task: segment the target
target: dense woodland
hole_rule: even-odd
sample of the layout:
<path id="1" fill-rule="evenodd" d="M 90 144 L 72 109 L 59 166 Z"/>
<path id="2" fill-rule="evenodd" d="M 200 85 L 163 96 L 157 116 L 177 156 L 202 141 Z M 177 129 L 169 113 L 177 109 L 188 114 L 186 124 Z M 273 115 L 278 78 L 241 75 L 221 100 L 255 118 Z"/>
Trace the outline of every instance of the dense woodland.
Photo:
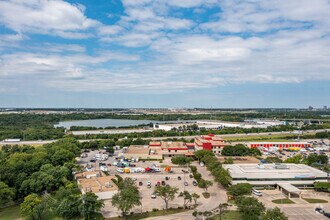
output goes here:
<path id="1" fill-rule="evenodd" d="M 46 219 L 50 216 L 59 216 L 65 219 L 70 219 L 90 215 L 94 215 L 102 207 L 102 203 L 98 201 L 96 196 L 92 193 L 82 196 L 73 178 L 73 172 L 79 170 L 79 166 L 75 164 L 75 159 L 80 153 L 82 147 L 86 148 L 89 146 L 82 146 L 79 142 L 72 138 L 66 138 L 50 144 L 46 144 L 40 147 L 36 148 L 29 146 L 3 146 L 0 152 L 0 208 L 8 206 L 17 202 L 22 202 L 20 206 L 22 215 L 32 219 Z M 84 196 L 86 200 L 94 204 L 84 204 L 96 208 L 91 210 L 82 207 Z M 82 213 L 84 209 L 85 211 L 94 213 Z"/>

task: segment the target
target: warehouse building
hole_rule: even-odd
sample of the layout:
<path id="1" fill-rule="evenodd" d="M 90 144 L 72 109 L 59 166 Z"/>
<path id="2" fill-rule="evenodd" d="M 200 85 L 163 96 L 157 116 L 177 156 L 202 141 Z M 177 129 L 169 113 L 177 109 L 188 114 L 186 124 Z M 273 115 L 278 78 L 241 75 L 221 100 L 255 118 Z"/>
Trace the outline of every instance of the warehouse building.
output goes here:
<path id="1" fill-rule="evenodd" d="M 299 188 L 304 187 L 312 187 L 315 182 L 327 182 L 327 173 L 306 165 L 302 164 L 291 164 L 286 164 L 224 164 L 223 167 L 228 170 L 232 178 L 231 184 L 234 185 L 240 183 L 249 183 L 254 186 L 259 187 L 276 187 L 282 191 L 288 192 L 289 196 L 292 194 L 296 194 L 300 195 L 300 191 Z"/>
<path id="2" fill-rule="evenodd" d="M 251 142 L 246 145 L 250 148 L 275 148 L 273 147 L 280 149 L 284 149 L 289 150 L 293 148 L 297 148 L 302 149 L 302 148 L 311 147 L 311 144 L 307 142 Z"/>

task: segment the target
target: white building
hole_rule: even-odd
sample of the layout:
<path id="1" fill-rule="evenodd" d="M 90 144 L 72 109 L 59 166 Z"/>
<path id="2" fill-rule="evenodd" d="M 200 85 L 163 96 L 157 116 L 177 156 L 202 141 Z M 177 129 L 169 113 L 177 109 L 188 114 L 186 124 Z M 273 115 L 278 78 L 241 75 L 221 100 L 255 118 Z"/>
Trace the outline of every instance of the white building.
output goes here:
<path id="1" fill-rule="evenodd" d="M 234 185 L 238 183 L 249 183 L 255 186 L 270 186 L 268 185 L 276 186 L 282 183 L 286 184 L 288 183 L 295 186 L 299 187 L 312 186 L 316 182 L 327 182 L 327 173 L 309 166 L 302 164 L 295 164 L 287 163 L 285 164 L 224 164 L 223 167 L 228 170 L 232 178 L 232 184 Z"/>

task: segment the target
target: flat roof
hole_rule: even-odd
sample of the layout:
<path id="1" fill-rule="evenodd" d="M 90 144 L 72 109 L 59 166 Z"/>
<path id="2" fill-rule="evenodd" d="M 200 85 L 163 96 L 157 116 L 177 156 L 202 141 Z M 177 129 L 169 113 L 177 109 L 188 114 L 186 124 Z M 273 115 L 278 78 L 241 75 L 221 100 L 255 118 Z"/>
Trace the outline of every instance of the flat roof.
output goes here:
<path id="1" fill-rule="evenodd" d="M 185 149 L 188 147 L 182 142 L 175 142 L 167 141 L 169 142 L 162 141 L 161 143 L 161 147 L 162 149 L 175 148 L 180 148 Z"/>
<path id="2" fill-rule="evenodd" d="M 291 179 L 300 178 L 308 178 L 323 177 L 327 177 L 327 173 L 304 164 L 296 164 L 286 163 L 281 165 L 287 166 L 287 169 L 276 168 L 275 164 L 261 164 L 263 165 L 255 164 L 223 164 L 223 167 L 229 171 L 232 178 L 240 178 L 263 179 L 286 178 L 293 178 Z"/>
<path id="3" fill-rule="evenodd" d="M 301 190 L 289 183 L 278 183 L 277 185 L 281 187 L 290 193 L 295 193 L 299 194 L 301 191 Z"/>
<path id="4" fill-rule="evenodd" d="M 148 148 L 150 147 L 146 147 L 143 145 L 131 145 L 124 154 L 149 154 L 150 149 Z"/>
<path id="5" fill-rule="evenodd" d="M 103 176 L 99 177 L 93 177 L 86 179 L 88 178 L 78 178 L 77 181 L 79 184 L 83 192 L 91 192 L 95 193 L 111 191 L 117 190 L 119 188 L 113 183 L 112 179 L 116 179 L 116 177 L 114 176 Z"/>

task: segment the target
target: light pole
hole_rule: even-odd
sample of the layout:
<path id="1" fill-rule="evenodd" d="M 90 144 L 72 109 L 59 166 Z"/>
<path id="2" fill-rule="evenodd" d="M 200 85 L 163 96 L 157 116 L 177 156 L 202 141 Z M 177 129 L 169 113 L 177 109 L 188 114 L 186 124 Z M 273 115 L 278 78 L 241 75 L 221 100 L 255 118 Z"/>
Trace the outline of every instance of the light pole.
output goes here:
<path id="1" fill-rule="evenodd" d="M 84 195 L 82 195 L 83 211 L 83 219 L 85 220 L 85 204 Z"/>

